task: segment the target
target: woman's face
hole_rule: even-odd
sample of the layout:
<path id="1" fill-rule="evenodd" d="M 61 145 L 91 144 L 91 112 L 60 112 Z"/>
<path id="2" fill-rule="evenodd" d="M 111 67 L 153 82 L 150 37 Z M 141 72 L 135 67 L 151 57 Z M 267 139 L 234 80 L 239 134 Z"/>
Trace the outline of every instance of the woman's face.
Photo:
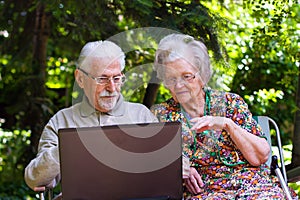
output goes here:
<path id="1" fill-rule="evenodd" d="M 176 59 L 175 61 L 169 62 L 165 64 L 165 67 L 164 82 L 166 86 L 170 91 L 174 99 L 178 102 L 182 104 L 187 103 L 193 103 L 193 101 L 199 102 L 199 97 L 200 97 L 203 85 L 203 82 L 202 82 L 199 74 L 197 69 L 196 68 L 192 66 L 192 64 L 187 61 L 183 59 Z"/>

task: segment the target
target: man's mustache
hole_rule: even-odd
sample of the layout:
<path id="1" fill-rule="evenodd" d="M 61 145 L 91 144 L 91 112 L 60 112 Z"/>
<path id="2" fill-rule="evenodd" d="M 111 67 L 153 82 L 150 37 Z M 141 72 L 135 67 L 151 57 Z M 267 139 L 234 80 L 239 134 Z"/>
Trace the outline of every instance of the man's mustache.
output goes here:
<path id="1" fill-rule="evenodd" d="M 115 92 L 104 91 L 99 94 L 100 97 L 111 96 L 118 96 L 119 93 L 115 91 Z"/>

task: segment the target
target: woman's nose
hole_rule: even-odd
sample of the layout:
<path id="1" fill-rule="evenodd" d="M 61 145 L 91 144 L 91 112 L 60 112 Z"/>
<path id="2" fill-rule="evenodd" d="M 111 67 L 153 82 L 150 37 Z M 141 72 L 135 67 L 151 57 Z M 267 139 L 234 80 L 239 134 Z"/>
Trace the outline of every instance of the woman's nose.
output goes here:
<path id="1" fill-rule="evenodd" d="M 180 88 L 184 86 L 185 85 L 183 80 L 182 79 L 178 79 L 180 80 L 177 80 L 175 84 L 175 88 Z"/>

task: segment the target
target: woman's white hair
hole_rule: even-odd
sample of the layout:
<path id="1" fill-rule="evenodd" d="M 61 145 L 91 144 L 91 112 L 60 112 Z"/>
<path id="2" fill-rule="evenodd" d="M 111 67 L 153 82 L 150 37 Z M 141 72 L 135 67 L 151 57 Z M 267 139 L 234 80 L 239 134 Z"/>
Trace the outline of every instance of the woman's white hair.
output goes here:
<path id="1" fill-rule="evenodd" d="M 191 36 L 182 34 L 170 34 L 162 39 L 159 44 L 156 52 L 154 65 L 154 69 L 157 73 L 158 78 L 163 79 L 164 77 L 164 67 L 167 62 L 171 62 L 177 59 L 183 59 L 188 62 L 198 70 L 201 78 L 201 81 L 205 84 L 207 84 L 211 77 L 212 71 L 211 67 L 210 60 L 207 49 L 204 43 L 196 40 Z"/>
<path id="2" fill-rule="evenodd" d="M 121 71 L 125 68 L 125 55 L 121 48 L 117 45 L 114 43 L 110 41 L 92 41 L 94 42 L 89 42 L 85 44 L 80 53 L 78 60 L 78 66 L 79 68 L 83 68 L 85 69 L 89 67 L 89 58 L 109 58 L 113 61 L 112 62 L 116 60 L 116 59 L 120 59 L 119 60 Z"/>

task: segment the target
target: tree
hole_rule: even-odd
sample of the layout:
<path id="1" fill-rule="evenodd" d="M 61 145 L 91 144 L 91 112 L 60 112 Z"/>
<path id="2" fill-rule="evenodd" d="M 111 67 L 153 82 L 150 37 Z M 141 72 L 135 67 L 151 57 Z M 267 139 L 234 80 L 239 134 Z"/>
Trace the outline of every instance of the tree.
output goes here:
<path id="1" fill-rule="evenodd" d="M 293 144 L 299 144 L 300 142 L 300 109 L 299 111 L 300 105 L 300 67 L 299 69 L 298 78 L 298 82 L 296 99 L 296 103 L 297 109 L 295 113 L 294 120 L 294 125 L 293 140 Z M 300 166 L 300 147 L 299 145 L 295 145 L 293 146 L 292 157 L 292 163 L 290 167 L 288 168 L 293 168 L 299 166 Z"/>
<path id="2" fill-rule="evenodd" d="M 28 129 L 34 132 L 41 132 L 45 118 L 48 113 L 42 112 L 41 105 L 48 105 L 46 94 L 45 82 L 46 64 L 46 48 L 49 35 L 49 23 L 48 16 L 45 10 L 45 5 L 40 2 L 37 3 L 32 11 L 27 13 L 27 17 L 22 16 L 22 12 L 31 9 L 33 1 L 28 1 L 20 4 L 9 3 L 20 15 L 12 15 L 16 13 L 12 13 L 10 9 L 3 8 L 4 16 L 11 20 L 11 30 L 11 36 L 14 40 L 5 40 L 3 46 L 1 46 L 2 50 L 7 57 L 10 57 L 9 62 L 10 65 L 6 65 L 1 72 L 4 76 L 4 82 L 2 86 L 4 94 L 1 99 L 2 104 L 5 109 L 3 113 L 7 113 L 7 115 L 2 116 L 7 119 L 7 126 L 13 127 L 17 129 Z M 37 146 L 39 135 L 31 134 L 33 147 Z M 26 29 L 20 30 L 20 25 L 24 26 Z M 31 43 L 25 42 L 29 40 Z M 13 57 L 10 55 L 16 55 Z"/>
<path id="3" fill-rule="evenodd" d="M 270 1 L 266 0 L 259 3 L 252 2 L 246 5 L 254 12 L 249 12 L 258 25 L 250 29 L 248 20 L 248 26 L 241 27 L 239 31 L 251 33 L 250 38 L 243 40 L 243 44 L 238 44 L 244 47 L 243 54 L 236 57 L 236 63 L 240 63 L 230 87 L 236 92 L 243 95 L 248 103 L 252 108 L 251 110 L 257 115 L 268 115 L 273 117 L 280 125 L 280 126 L 285 145 L 292 142 L 292 137 L 294 114 L 297 109 L 295 102 L 296 96 L 297 81 L 299 64 L 296 57 L 299 56 L 298 44 L 300 38 L 295 29 L 297 21 L 295 17 L 299 11 L 299 6 L 296 1 Z M 297 147 L 293 150 L 293 156 L 300 155 L 296 151 Z M 298 164 L 293 162 L 298 158 L 294 156 L 292 166 L 296 166 Z M 294 134 L 297 138 L 300 132 Z"/>
<path id="4" fill-rule="evenodd" d="M 108 37 L 110 31 L 117 32 L 117 26 L 113 23 L 108 27 L 103 23 L 98 23 L 101 17 L 101 21 L 116 20 L 116 16 L 110 9 L 106 10 L 107 3 L 102 1 L 94 1 L 87 5 L 84 1 L 78 1 L 75 6 L 72 1 L 45 1 L 33 0 L 20 3 L 19 1 L 2 1 L 2 12 L 1 29 L 6 30 L 9 34 L 8 38 L 2 38 L 3 42 L 1 49 L 2 54 L 6 56 L 6 63 L 0 72 L 4 78 L 1 84 L 2 95 L 0 101 L 3 109 L 2 116 L 6 121 L 4 128 L 28 129 L 32 131 L 31 138 L 32 149 L 34 154 L 38 143 L 39 136 L 45 123 L 49 118 L 57 109 L 47 97 L 48 91 L 45 86 L 47 76 L 46 72 L 48 56 L 54 57 L 57 61 L 60 57 L 66 57 L 72 60 L 77 56 L 79 47 L 88 40 L 97 39 Z M 86 8 L 85 12 L 81 11 Z"/>

